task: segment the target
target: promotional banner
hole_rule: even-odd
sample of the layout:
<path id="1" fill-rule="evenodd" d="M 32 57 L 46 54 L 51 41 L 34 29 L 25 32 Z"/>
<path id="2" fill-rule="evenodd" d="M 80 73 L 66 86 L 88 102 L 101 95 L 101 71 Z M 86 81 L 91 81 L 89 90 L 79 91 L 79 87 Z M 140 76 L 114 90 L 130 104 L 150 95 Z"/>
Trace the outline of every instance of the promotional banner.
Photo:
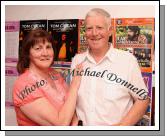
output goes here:
<path id="1" fill-rule="evenodd" d="M 53 60 L 58 61 L 71 62 L 72 59 L 78 51 L 78 24 L 79 20 L 77 19 L 72 19 L 70 20 L 48 20 L 48 31 L 52 36 L 54 40 L 54 47 L 56 52 L 55 55 L 55 59 Z"/>
<path id="2" fill-rule="evenodd" d="M 128 48 L 131 48 L 130 52 L 132 52 L 137 58 L 142 71 L 143 72 L 152 72 L 152 59 L 154 44 L 154 18 L 116 18 L 115 21 L 115 36 L 114 34 L 115 45 L 113 45 L 117 48 L 125 49 L 126 51 L 130 49 Z"/>

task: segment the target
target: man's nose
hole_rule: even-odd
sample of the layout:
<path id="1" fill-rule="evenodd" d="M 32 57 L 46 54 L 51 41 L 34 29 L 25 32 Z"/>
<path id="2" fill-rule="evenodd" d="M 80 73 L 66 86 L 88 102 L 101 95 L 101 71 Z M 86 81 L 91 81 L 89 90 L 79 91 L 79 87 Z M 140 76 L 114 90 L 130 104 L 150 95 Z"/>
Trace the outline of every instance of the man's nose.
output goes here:
<path id="1" fill-rule="evenodd" d="M 95 28 L 93 28 L 92 33 L 95 37 L 97 34 L 97 29 Z"/>

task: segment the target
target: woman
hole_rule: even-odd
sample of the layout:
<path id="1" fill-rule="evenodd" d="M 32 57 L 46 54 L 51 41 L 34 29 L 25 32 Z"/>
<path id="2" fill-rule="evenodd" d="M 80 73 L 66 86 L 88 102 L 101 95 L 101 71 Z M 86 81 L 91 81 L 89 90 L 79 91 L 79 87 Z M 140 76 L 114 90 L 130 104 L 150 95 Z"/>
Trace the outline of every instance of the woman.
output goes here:
<path id="1" fill-rule="evenodd" d="M 18 125 L 30 126 L 39 125 L 70 125 L 72 118 L 74 114 L 76 104 L 77 92 L 80 84 L 81 76 L 74 76 L 69 89 L 61 75 L 56 72 L 49 67 L 52 65 L 54 57 L 53 42 L 52 38 L 46 31 L 40 30 L 32 30 L 28 35 L 23 42 L 21 53 L 17 66 L 17 69 L 20 74 L 19 78 L 15 82 L 13 90 L 13 97 L 17 119 Z M 78 69 L 80 70 L 82 65 L 78 65 Z"/>

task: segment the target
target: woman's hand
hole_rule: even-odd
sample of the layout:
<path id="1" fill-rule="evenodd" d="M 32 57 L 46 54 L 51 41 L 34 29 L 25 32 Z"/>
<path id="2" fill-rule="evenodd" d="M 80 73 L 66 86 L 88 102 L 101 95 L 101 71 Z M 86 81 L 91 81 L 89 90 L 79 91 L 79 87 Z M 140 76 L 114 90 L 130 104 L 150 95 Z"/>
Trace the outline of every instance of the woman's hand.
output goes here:
<path id="1" fill-rule="evenodd" d="M 82 73 L 83 71 L 83 64 L 81 63 L 82 64 L 78 64 L 74 70 L 74 72 L 72 80 L 71 85 L 77 85 L 79 87 L 81 81 L 82 75 L 81 71 Z"/>

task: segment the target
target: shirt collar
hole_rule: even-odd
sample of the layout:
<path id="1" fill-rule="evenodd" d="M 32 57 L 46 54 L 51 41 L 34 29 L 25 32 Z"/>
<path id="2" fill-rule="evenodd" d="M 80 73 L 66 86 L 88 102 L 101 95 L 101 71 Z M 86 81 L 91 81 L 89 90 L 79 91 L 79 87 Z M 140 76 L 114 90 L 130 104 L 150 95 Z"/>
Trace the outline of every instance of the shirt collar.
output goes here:
<path id="1" fill-rule="evenodd" d="M 96 64 L 96 63 L 92 56 L 90 55 L 89 50 L 90 49 L 87 49 L 85 57 L 85 61 L 86 59 L 89 60 L 91 62 Z"/>
<path id="2" fill-rule="evenodd" d="M 111 44 L 109 49 L 105 56 L 106 57 L 112 62 L 115 62 L 115 55 L 116 57 L 115 53 L 115 49 L 114 49 L 112 44 Z"/>
<path id="3" fill-rule="evenodd" d="M 115 49 L 114 49 L 112 44 L 111 44 L 109 49 L 103 58 L 103 59 L 107 58 L 111 61 L 109 62 L 114 62 L 115 60 Z M 88 51 L 86 51 L 84 56 L 86 56 L 82 59 L 84 60 L 88 59 L 89 61 L 94 63 L 95 62 L 93 58 L 89 53 L 89 49 L 86 50 Z"/>

